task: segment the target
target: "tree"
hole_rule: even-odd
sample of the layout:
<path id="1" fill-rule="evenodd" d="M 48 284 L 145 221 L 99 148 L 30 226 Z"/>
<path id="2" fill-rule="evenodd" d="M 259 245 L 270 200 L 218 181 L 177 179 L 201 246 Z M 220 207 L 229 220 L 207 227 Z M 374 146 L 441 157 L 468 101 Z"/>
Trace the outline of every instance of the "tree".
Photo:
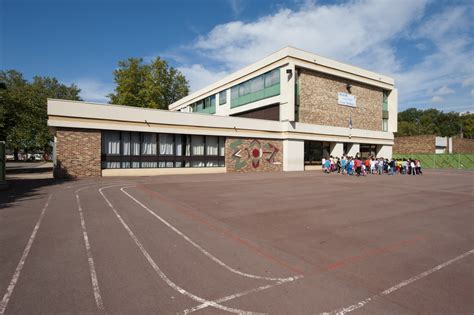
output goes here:
<path id="1" fill-rule="evenodd" d="M 447 112 L 447 113 L 434 109 L 419 110 L 415 108 L 410 108 L 402 112 L 398 113 L 398 131 L 395 136 L 428 135 L 436 135 L 446 137 L 448 137 L 460 135 L 462 127 L 464 137 L 471 138 L 474 136 L 474 114 L 462 114 L 455 112 Z"/>
<path id="2" fill-rule="evenodd" d="M 189 91 L 189 83 L 181 72 L 167 64 L 168 63 L 158 57 L 152 60 L 150 64 L 144 64 L 142 58 L 130 58 L 124 61 L 118 61 L 119 68 L 114 71 L 114 79 L 116 84 L 115 93 L 109 94 L 110 103 L 124 105 L 149 108 L 166 109 L 168 105 L 188 95 Z"/>
<path id="3" fill-rule="evenodd" d="M 20 72 L 13 70 L 0 71 L 0 81 L 5 83 L 6 89 L 0 90 L 0 139 L 5 140 L 8 149 L 13 150 L 16 161 L 20 151 L 29 152 L 33 150 L 41 151 L 47 153 L 51 152 L 51 144 L 52 136 L 49 131 L 47 124 L 47 98 L 57 98 L 73 100 L 80 100 L 79 94 L 80 90 L 75 85 L 67 86 L 61 83 L 55 78 L 35 76 L 31 83 L 24 79 Z"/>

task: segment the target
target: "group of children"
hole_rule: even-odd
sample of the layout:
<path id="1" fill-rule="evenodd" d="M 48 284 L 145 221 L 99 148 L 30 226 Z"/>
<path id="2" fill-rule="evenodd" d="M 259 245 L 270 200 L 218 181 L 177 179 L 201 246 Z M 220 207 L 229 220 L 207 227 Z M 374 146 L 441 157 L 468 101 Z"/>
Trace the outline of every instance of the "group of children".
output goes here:
<path id="1" fill-rule="evenodd" d="M 338 172 L 336 173 L 350 176 L 348 175 L 364 176 L 368 174 L 376 174 L 380 175 L 385 174 L 392 175 L 396 174 L 409 175 L 422 175 L 421 163 L 419 160 L 411 159 L 392 159 L 376 158 L 372 156 L 365 159 L 358 157 L 343 156 L 342 158 L 329 156 L 331 157 L 321 159 L 323 172 L 328 173 Z"/>

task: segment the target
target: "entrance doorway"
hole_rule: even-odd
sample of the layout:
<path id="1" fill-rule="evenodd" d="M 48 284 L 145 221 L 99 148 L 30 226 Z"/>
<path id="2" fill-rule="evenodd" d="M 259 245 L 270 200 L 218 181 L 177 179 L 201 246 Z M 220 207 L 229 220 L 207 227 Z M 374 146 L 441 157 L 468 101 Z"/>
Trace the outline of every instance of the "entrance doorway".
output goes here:
<path id="1" fill-rule="evenodd" d="M 321 165 L 322 159 L 324 157 L 328 157 L 330 150 L 330 146 L 329 142 L 311 141 L 304 141 L 304 165 Z"/>

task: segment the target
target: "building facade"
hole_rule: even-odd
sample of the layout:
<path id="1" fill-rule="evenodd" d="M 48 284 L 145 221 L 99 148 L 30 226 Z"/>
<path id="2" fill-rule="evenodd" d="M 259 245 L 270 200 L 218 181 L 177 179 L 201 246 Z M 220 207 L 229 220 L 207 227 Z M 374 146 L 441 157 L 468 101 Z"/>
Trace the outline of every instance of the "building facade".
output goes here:
<path id="1" fill-rule="evenodd" d="M 212 172 L 297 171 L 302 171 L 319 162 L 323 156 L 368 155 L 391 158 L 397 124 L 397 91 L 391 78 L 338 62 L 291 47 L 287 47 L 211 85 L 169 105 L 169 111 L 56 100 L 48 100 L 49 125 L 55 133 L 56 145 L 56 172 L 58 177 L 72 176 L 143 175 Z"/>

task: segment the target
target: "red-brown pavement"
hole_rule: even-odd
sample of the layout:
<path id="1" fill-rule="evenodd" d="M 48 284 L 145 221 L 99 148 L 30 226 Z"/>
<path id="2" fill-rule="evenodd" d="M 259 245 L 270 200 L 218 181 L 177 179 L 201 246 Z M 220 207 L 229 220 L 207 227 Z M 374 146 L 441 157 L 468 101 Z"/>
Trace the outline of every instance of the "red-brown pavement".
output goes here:
<path id="1" fill-rule="evenodd" d="M 427 170 L 423 176 L 383 176 L 351 177 L 317 172 L 192 175 L 131 178 L 104 178 L 62 182 L 51 180 L 45 182 L 17 180 L 9 191 L 0 193 L 0 295 L 6 314 L 110 313 L 173 314 L 188 311 L 205 314 L 238 313 L 243 311 L 277 314 L 311 314 L 336 311 L 364 314 L 400 313 L 407 314 L 469 314 L 474 310 L 474 237 L 473 172 Z M 38 227 L 38 220 L 49 197 L 50 201 Z M 29 240 L 31 246 L 26 256 L 24 252 Z M 38 231 L 31 239 L 35 225 Z"/>

